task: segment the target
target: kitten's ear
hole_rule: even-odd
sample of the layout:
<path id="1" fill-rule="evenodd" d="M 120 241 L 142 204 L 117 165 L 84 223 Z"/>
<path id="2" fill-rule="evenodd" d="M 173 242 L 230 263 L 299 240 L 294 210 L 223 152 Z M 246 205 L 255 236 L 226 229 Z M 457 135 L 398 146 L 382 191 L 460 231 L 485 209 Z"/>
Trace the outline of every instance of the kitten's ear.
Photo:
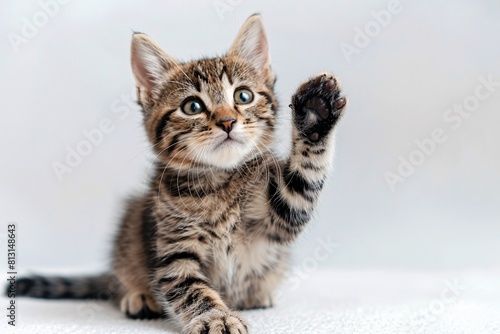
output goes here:
<path id="1" fill-rule="evenodd" d="M 177 65 L 176 61 L 169 55 L 157 44 L 145 34 L 138 33 L 134 33 L 131 46 L 131 64 L 136 83 L 139 102 L 143 103 L 145 98 L 149 102 L 156 97 L 157 90 L 155 89 L 156 85 L 162 81 L 170 70 Z"/>
<path id="2" fill-rule="evenodd" d="M 255 14 L 247 19 L 237 35 L 229 52 L 229 56 L 239 57 L 243 59 L 247 62 L 262 75 L 268 84 L 273 85 L 275 80 L 274 74 L 271 68 L 268 42 L 260 16 L 261 15 Z"/>

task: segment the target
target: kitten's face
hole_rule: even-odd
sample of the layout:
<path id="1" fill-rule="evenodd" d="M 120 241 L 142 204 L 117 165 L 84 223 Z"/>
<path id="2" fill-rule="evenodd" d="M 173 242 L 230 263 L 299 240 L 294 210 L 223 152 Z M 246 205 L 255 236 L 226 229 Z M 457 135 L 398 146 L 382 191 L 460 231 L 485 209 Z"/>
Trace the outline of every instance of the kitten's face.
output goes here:
<path id="1" fill-rule="evenodd" d="M 269 149 L 271 144 L 275 119 L 276 104 L 273 92 L 252 68 L 242 60 L 230 57 L 225 57 L 180 64 L 178 68 L 173 69 L 167 80 L 161 84 L 161 93 L 153 108 L 146 115 L 146 125 L 150 139 L 157 153 L 161 155 L 164 161 L 175 167 L 201 164 L 223 168 L 233 168 Z"/>
<path id="2" fill-rule="evenodd" d="M 148 136 L 160 161 L 172 168 L 189 168 L 194 166 L 229 169 L 237 168 L 249 160 L 269 150 L 271 144 L 275 122 L 276 100 L 273 93 L 274 77 L 270 68 L 267 42 L 259 17 L 252 16 L 243 26 L 227 56 L 184 63 L 177 62 L 146 36 L 141 34 L 134 35 L 132 46 L 132 65 L 137 84 L 139 100 L 144 109 L 145 125 Z"/>

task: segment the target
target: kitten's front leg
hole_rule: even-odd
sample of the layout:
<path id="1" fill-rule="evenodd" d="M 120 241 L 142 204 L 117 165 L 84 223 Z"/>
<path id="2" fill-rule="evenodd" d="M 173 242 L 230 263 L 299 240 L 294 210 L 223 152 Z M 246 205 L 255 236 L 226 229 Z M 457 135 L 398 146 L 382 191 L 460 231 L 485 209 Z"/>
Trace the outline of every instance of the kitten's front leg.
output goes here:
<path id="1" fill-rule="evenodd" d="M 155 273 L 157 297 L 158 302 L 182 325 L 182 334 L 248 334 L 247 326 L 237 313 L 228 308 L 217 291 L 211 285 L 202 270 L 204 260 L 202 254 L 208 250 L 183 248 L 180 243 L 177 248 L 165 253 Z"/>
<path id="2" fill-rule="evenodd" d="M 292 98 L 293 122 L 293 135 L 292 152 L 289 159 L 283 164 L 281 171 L 277 171 L 275 177 L 269 184 L 269 200 L 273 225 L 272 239 L 286 243 L 294 239 L 304 228 L 317 204 L 317 199 L 322 189 L 328 172 L 331 168 L 333 157 L 334 144 L 333 131 L 344 110 L 347 100 L 342 95 L 336 78 L 329 74 L 324 73 L 317 76 L 302 84 Z"/>

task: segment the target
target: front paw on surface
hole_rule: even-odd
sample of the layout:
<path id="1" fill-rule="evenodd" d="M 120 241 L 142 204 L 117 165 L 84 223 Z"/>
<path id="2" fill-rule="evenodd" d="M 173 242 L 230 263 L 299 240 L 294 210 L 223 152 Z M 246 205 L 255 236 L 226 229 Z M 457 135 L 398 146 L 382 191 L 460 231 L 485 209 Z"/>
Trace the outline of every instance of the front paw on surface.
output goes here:
<path id="1" fill-rule="evenodd" d="M 222 311 L 214 309 L 195 317 L 186 327 L 182 332 L 184 334 L 248 334 L 248 328 L 244 321 L 235 312 L 227 311 Z"/>
<path id="2" fill-rule="evenodd" d="M 293 108 L 294 114 L 294 120 L 298 130 L 302 134 L 311 142 L 318 142 L 330 132 L 342 115 L 348 100 L 342 94 L 336 78 L 332 74 L 324 73 L 318 75 L 301 85 L 292 98 L 292 104 L 289 106 Z"/>

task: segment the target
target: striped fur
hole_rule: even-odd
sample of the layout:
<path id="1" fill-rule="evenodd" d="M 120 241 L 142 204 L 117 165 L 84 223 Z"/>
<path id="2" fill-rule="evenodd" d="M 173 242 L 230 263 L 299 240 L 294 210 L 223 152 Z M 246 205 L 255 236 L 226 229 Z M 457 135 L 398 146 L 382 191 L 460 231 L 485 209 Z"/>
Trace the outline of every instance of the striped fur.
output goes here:
<path id="1" fill-rule="evenodd" d="M 267 42 L 259 16 L 252 16 L 247 20 L 227 56 L 182 63 L 176 61 L 145 35 L 134 34 L 132 48 L 132 65 L 136 79 L 139 102 L 143 108 L 145 128 L 157 157 L 150 171 L 151 177 L 149 191 L 144 195 L 130 200 L 116 237 L 113 255 L 113 272 L 106 278 L 115 280 L 113 296 L 130 318 L 151 318 L 163 315 L 172 319 L 183 333 L 248 333 L 248 328 L 236 310 L 271 307 L 273 303 L 273 291 L 282 280 L 287 267 L 290 245 L 305 228 L 315 208 L 333 159 L 333 131 L 346 105 L 336 79 L 328 74 L 321 74 L 302 84 L 292 98 L 291 108 L 293 116 L 292 151 L 287 159 L 278 161 L 269 149 L 273 139 L 278 106 L 274 92 L 275 78 L 270 66 Z M 90 283 L 102 282 L 102 276 L 81 284 L 59 279 L 66 290 L 42 289 L 52 284 L 41 278 L 25 279 L 22 294 L 34 297 L 56 298 L 69 297 L 93 297 L 100 288 Z M 194 97 L 199 98 L 206 110 L 196 115 L 188 115 L 182 111 L 182 104 Z M 238 105 L 232 97 L 239 86 L 247 89 L 254 94 L 252 103 Z M 220 121 L 234 120 L 230 135 L 220 128 Z"/>

